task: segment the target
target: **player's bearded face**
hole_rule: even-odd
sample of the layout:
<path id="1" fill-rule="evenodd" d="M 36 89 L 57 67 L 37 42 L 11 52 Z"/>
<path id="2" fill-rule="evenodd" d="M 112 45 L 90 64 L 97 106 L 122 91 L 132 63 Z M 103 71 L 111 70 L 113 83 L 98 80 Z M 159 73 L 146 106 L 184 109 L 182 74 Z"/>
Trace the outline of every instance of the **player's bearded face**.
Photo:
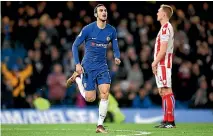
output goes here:
<path id="1" fill-rule="evenodd" d="M 102 21 L 106 21 L 107 19 L 107 10 L 104 6 L 100 6 L 98 9 L 98 18 Z"/>
<path id="2" fill-rule="evenodd" d="M 157 20 L 159 21 L 163 19 L 165 13 L 164 13 L 162 8 L 161 7 L 158 11 L 157 16 Z"/>

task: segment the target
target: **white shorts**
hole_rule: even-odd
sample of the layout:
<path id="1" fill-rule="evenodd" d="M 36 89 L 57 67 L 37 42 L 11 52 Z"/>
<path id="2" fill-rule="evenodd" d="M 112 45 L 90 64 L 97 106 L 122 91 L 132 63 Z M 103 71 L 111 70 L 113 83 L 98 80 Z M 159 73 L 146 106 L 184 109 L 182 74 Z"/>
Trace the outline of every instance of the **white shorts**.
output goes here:
<path id="1" fill-rule="evenodd" d="M 166 87 L 172 87 L 171 78 L 171 68 L 167 68 L 166 66 L 157 66 L 157 75 L 155 75 L 157 87 L 159 88 Z"/>

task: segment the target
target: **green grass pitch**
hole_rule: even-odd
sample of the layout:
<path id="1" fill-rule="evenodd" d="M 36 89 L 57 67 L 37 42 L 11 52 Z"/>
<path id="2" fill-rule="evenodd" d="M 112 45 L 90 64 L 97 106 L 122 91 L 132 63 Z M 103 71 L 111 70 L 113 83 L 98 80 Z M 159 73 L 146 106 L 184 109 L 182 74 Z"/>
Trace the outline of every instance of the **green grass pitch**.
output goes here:
<path id="1" fill-rule="evenodd" d="M 41 125 L 43 124 L 29 125 L 1 125 L 1 132 L 2 136 L 97 136 L 95 135 L 100 136 L 102 135 L 107 136 L 213 136 L 213 123 L 182 123 L 180 124 L 176 124 L 177 128 L 168 129 L 162 128 L 153 128 L 154 124 L 107 124 L 105 125 L 109 133 L 107 134 L 95 134 L 96 124 L 49 124 Z"/>

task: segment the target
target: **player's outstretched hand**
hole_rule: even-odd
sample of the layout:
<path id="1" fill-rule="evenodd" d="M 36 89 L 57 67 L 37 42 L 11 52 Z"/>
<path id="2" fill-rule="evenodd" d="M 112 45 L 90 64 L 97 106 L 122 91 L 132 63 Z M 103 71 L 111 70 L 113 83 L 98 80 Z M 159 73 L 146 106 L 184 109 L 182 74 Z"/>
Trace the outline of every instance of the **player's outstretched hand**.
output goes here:
<path id="1" fill-rule="evenodd" d="M 116 65 L 120 65 L 121 61 L 119 60 L 121 59 L 115 58 L 115 63 Z"/>
<path id="2" fill-rule="evenodd" d="M 77 64 L 76 67 L 76 71 L 79 75 L 83 73 L 83 66 L 82 68 L 81 64 Z"/>

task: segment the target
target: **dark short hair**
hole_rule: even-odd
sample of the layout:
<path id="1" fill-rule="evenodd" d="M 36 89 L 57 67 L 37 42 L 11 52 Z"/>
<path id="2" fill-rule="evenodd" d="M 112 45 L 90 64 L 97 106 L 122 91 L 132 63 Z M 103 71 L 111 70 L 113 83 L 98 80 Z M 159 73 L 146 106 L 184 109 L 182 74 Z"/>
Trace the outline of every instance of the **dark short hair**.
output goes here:
<path id="1" fill-rule="evenodd" d="M 98 13 L 97 12 L 97 8 L 101 6 L 105 6 L 104 7 L 106 6 L 103 4 L 98 4 L 94 9 L 94 14 Z"/>

